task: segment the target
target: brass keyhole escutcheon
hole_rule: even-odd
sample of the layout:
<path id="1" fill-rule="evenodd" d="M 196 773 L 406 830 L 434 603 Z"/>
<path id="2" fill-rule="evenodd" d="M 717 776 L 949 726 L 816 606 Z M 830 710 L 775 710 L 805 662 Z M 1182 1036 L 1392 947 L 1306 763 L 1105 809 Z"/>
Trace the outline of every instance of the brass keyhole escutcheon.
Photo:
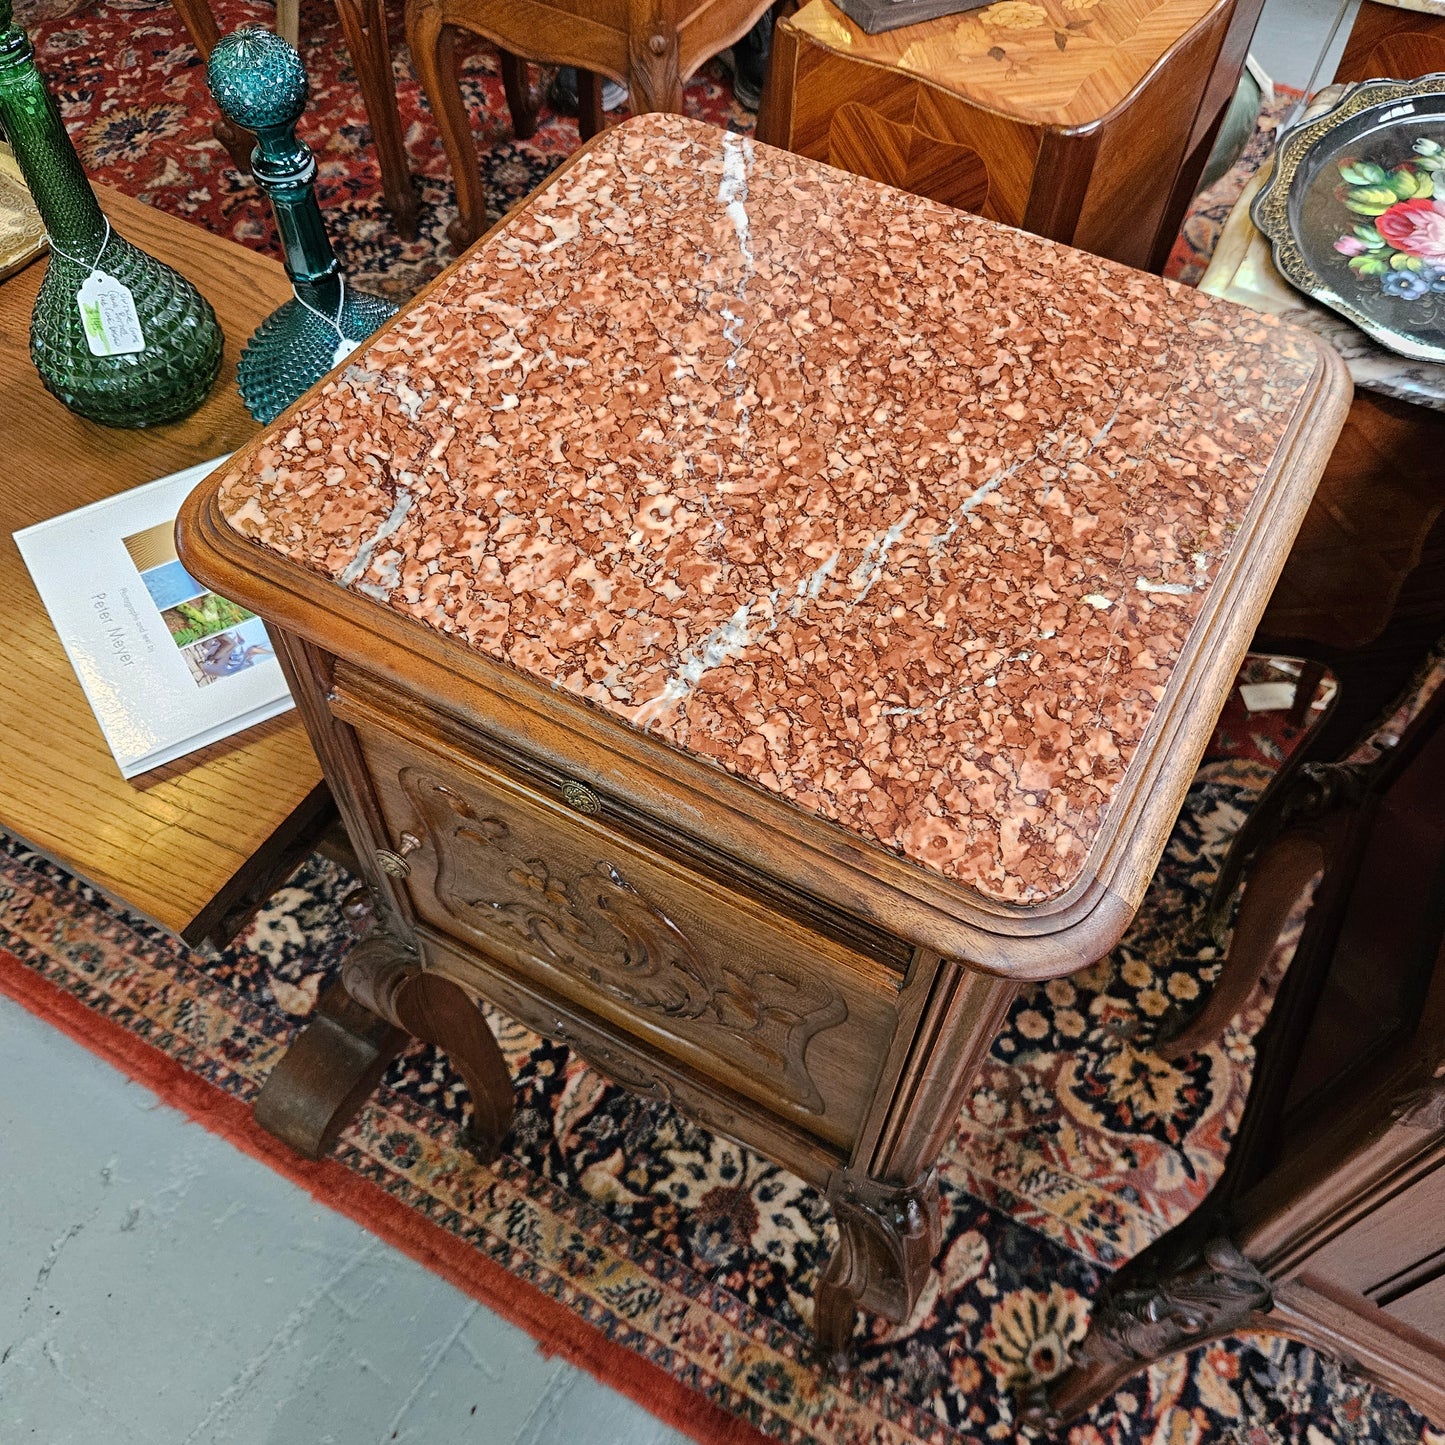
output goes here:
<path id="1" fill-rule="evenodd" d="M 410 866 L 406 856 L 421 846 L 419 838 L 405 831 L 401 836 L 398 852 L 384 848 L 375 850 L 374 857 L 384 872 L 393 877 L 402 878 L 409 876 Z"/>
<path id="2" fill-rule="evenodd" d="M 574 810 L 587 815 L 595 815 L 600 812 L 601 804 L 597 795 L 586 785 L 574 780 L 566 780 L 561 784 L 560 791 L 563 801 Z"/>

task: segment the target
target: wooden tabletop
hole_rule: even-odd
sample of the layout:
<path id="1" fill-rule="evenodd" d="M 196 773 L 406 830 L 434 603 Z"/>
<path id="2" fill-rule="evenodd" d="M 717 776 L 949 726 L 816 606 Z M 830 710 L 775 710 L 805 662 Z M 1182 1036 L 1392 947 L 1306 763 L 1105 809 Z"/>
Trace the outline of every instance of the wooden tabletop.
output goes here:
<path id="1" fill-rule="evenodd" d="M 46 265 L 40 261 L 0 284 L 0 413 L 5 419 L 5 459 L 0 471 L 0 598 L 7 620 L 7 675 L 0 691 L 0 736 L 5 737 L 0 825 L 152 920 L 194 942 L 236 905 L 294 835 L 317 811 L 321 773 L 300 721 L 291 713 L 128 782 L 122 778 L 10 534 L 18 529 L 235 449 L 256 430 L 235 389 L 235 366 L 240 347 L 261 319 L 290 293 L 280 264 L 100 187 L 102 205 L 122 234 L 187 274 L 214 305 L 227 339 L 221 376 L 203 408 L 181 423 L 142 431 L 111 430 L 73 416 L 44 390 L 28 356 L 29 317 Z"/>

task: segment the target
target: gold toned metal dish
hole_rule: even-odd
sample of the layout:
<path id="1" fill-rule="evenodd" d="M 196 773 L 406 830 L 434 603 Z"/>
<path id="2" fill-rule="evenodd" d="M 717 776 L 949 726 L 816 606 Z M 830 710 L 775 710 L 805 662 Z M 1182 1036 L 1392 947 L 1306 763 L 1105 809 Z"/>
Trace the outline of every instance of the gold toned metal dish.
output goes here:
<path id="1" fill-rule="evenodd" d="M 44 252 L 48 243 L 42 222 L 9 146 L 0 141 L 0 281 L 22 269 Z"/>

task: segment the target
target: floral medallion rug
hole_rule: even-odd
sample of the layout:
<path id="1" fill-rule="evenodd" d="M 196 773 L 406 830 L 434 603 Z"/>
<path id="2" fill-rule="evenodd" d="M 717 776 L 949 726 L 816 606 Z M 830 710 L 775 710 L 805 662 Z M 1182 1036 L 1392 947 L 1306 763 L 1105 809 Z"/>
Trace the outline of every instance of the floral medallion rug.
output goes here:
<path id="1" fill-rule="evenodd" d="M 352 942 L 337 906 L 354 881 L 319 857 L 309 860 L 226 951 L 190 951 L 11 840 L 0 839 L 0 987 L 198 1119 L 529 1329 L 537 1338 L 707 1442 L 793 1441 L 833 1445 L 951 1445 L 1015 1435 L 1012 1387 L 1060 1368 L 1106 1273 L 1195 1208 L 1219 1174 L 1247 1092 L 1253 1038 L 1268 1006 L 1261 996 L 1217 1046 L 1175 1068 L 1150 1051 L 1154 1030 L 1200 995 L 1218 962 L 1199 920 L 1229 838 L 1293 738 L 1280 716 L 1250 718 L 1234 703 L 1194 786 L 1144 909 L 1120 948 L 1085 973 L 1025 992 L 1008 1018 L 943 1162 L 944 1241 L 936 1277 L 906 1324 L 862 1328 L 855 1374 L 839 1384 L 812 1367 L 808 1339 L 812 1289 L 836 1237 L 824 1199 L 785 1171 L 612 1084 L 558 1047 L 491 1016 L 517 1081 L 517 1116 L 502 1159 L 484 1169 L 457 1145 L 467 1097 L 442 1057 L 418 1045 L 400 1057 L 328 1161 L 306 1163 L 255 1128 L 248 1109 L 268 1071 L 308 1016 Z M 214 139 L 202 68 L 173 10 L 144 0 L 21 0 L 18 5 L 90 174 L 162 209 L 275 255 L 275 235 L 264 202 Z M 1417 1415 L 1300 1345 L 1266 1338 L 1221 1342 L 1153 1368 L 1070 1431 L 1071 1445 L 1364 1440 L 1445 1445 Z M 403 45 L 397 0 L 389 12 L 399 106 L 422 209 L 419 239 L 401 243 L 383 206 L 364 114 L 332 5 L 306 0 L 300 30 L 313 93 L 302 131 L 319 154 L 321 195 L 342 262 L 361 284 L 401 300 L 450 259 L 443 234 L 455 207 L 447 168 Z M 494 52 L 478 44 L 463 66 L 491 212 L 500 215 L 577 145 L 575 122 L 546 111 L 533 140 L 512 139 Z M 1181 279 L 1197 280 L 1233 198 L 1268 147 L 1288 97 L 1266 112 L 1247 155 L 1195 206 L 1170 266 Z M 713 61 L 686 88 L 689 114 L 745 132 L 753 118 L 734 104 L 726 68 Z M 275 13 L 261 0 L 216 0 L 222 30 Z"/>

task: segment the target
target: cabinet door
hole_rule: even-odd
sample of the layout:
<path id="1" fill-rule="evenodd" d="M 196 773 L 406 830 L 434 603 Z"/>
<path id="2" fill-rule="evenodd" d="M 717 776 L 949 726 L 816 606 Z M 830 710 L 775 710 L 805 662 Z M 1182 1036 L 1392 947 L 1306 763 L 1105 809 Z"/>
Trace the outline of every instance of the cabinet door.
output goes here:
<path id="1" fill-rule="evenodd" d="M 856 1137 L 898 1024 L 899 979 L 889 968 L 670 858 L 661 839 L 650 845 L 612 826 L 604 811 L 582 814 L 507 770 L 413 733 L 404 740 L 383 727 L 361 725 L 356 732 L 393 848 L 412 838 L 404 889 L 421 921 L 447 938 L 504 966 L 516 979 L 605 1023 L 641 1067 L 657 1051 L 846 1153 Z"/>

